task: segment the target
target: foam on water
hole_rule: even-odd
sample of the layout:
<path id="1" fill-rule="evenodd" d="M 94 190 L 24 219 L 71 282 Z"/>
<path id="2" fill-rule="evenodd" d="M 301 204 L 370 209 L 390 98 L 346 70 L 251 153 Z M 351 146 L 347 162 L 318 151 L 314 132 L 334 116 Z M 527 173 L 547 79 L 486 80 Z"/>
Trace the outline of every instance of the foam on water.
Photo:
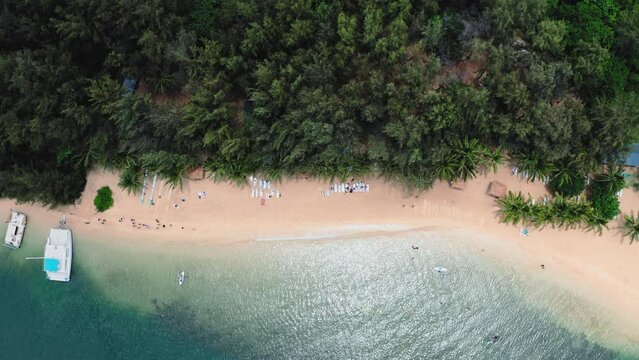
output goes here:
<path id="1" fill-rule="evenodd" d="M 506 264 L 496 262 L 442 233 L 426 232 L 362 239 L 326 241 L 271 241 L 222 246 L 172 243 L 159 246 L 134 240 L 111 242 L 76 233 L 73 281 L 69 284 L 47 283 L 38 265 L 27 263 L 20 259 L 41 250 L 46 232 L 30 229 L 24 248 L 15 252 L 0 250 L 0 287 L 1 291 L 0 348 L 17 358 L 36 358 L 48 352 L 71 359 L 133 358 L 137 359 L 284 358 L 342 359 L 347 358 L 377 359 L 396 358 L 483 359 L 603 359 L 630 358 L 631 347 L 624 349 L 625 355 L 598 345 L 587 332 L 568 326 L 571 322 L 548 312 L 535 300 L 541 290 L 561 302 L 577 304 L 577 300 Z M 62 329 L 69 330 L 72 339 L 59 346 L 53 340 Z M 187 283 L 182 286 L 177 285 L 177 272 L 187 271 Z M 442 274 L 432 269 L 436 266 L 447 267 L 449 272 Z M 22 339 L 15 343 L 3 339 L 8 335 Z M 586 308 L 575 306 L 575 311 L 588 312 Z"/>

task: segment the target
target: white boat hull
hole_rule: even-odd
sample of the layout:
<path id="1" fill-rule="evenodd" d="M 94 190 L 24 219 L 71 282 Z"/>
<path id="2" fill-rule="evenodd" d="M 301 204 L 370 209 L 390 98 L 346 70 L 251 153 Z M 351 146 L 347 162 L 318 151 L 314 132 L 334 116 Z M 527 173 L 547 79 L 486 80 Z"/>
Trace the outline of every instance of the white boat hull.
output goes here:
<path id="1" fill-rule="evenodd" d="M 16 249 L 20 247 L 23 239 L 25 228 L 26 228 L 27 218 L 25 214 L 14 211 L 12 211 L 10 219 L 8 223 L 4 244 L 6 246 Z"/>

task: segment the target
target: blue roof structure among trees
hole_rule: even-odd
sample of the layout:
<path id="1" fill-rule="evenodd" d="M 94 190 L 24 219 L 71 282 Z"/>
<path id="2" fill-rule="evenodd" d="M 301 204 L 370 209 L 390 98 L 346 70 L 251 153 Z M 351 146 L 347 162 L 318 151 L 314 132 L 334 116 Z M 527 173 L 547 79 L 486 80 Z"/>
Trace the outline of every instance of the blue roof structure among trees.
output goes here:
<path id="1" fill-rule="evenodd" d="M 626 166 L 630 166 L 639 167 L 639 144 L 633 144 L 630 149 L 630 151 L 626 159 L 625 164 Z"/>
<path id="2" fill-rule="evenodd" d="M 123 80 L 123 87 L 131 94 L 133 94 L 135 90 L 137 84 L 137 80 L 136 79 L 132 79 L 128 78 Z"/>

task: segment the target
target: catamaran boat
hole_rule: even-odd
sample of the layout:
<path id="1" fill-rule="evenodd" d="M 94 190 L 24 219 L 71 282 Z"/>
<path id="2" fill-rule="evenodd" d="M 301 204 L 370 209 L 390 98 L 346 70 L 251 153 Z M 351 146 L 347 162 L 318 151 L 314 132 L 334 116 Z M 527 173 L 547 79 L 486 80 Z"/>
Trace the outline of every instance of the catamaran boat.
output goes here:
<path id="1" fill-rule="evenodd" d="M 27 218 L 25 214 L 11 210 L 11 215 L 8 224 L 5 239 L 4 245 L 16 249 L 20 247 L 23 237 L 27 221 Z"/>
<path id="2" fill-rule="evenodd" d="M 61 281 L 66 282 L 70 281 L 72 262 L 72 235 L 71 230 L 60 228 L 52 228 L 51 230 L 45 246 L 44 261 L 44 270 L 48 279 L 54 281 Z"/>

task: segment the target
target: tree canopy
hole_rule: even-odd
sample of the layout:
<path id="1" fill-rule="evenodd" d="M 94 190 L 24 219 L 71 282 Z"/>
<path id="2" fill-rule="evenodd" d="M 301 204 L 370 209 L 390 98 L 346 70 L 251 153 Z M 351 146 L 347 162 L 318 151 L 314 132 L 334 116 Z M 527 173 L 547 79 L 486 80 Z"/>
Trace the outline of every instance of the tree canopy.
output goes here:
<path id="1" fill-rule="evenodd" d="M 105 186 L 98 189 L 97 193 L 94 199 L 94 206 L 98 212 L 103 212 L 107 210 L 113 206 L 114 202 L 112 190 L 109 187 Z"/>
<path id="2" fill-rule="evenodd" d="M 144 173 L 156 173 L 178 188 L 190 167 L 203 165 L 220 178 L 240 180 L 257 171 L 273 176 L 301 172 L 323 177 L 343 177 L 373 171 L 418 188 L 427 188 L 438 178 L 446 180 L 467 179 L 502 162 L 505 152 L 530 168 L 534 177 L 552 177 L 567 168 L 578 178 L 599 163 L 616 163 L 639 134 L 638 98 L 639 74 L 639 5 L 636 1 L 595 0 L 393 1 L 269 0 L 105 0 L 35 1 L 6 0 L 0 10 L 0 196 L 53 204 L 72 203 L 83 190 L 87 170 L 94 165 L 122 169 L 120 185 L 131 192 L 139 191 Z M 132 95 L 121 86 L 124 79 L 136 79 L 138 86 Z"/>

